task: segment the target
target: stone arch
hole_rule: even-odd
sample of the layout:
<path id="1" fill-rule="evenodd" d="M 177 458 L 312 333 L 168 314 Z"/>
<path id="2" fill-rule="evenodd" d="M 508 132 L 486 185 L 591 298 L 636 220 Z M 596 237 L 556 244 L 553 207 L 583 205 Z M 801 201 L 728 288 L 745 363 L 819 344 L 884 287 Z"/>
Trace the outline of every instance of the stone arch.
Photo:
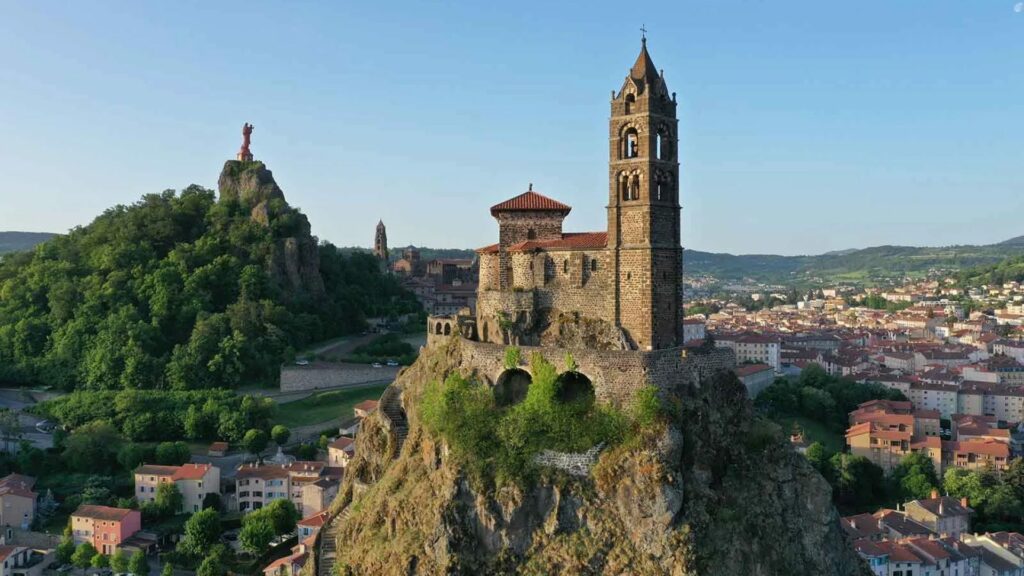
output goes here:
<path id="1" fill-rule="evenodd" d="M 640 143 L 639 132 L 636 127 L 630 125 L 623 131 L 621 139 L 622 145 L 622 149 L 620 155 L 621 159 L 630 159 L 639 157 L 640 153 Z"/>
<path id="2" fill-rule="evenodd" d="M 452 323 L 448 322 L 444 324 L 444 335 L 447 335 L 445 336 L 451 335 L 451 324 Z"/>
<path id="3" fill-rule="evenodd" d="M 442 333 L 442 324 L 439 320 L 436 324 L 435 329 L 435 334 L 437 335 L 441 335 Z"/>
<path id="4" fill-rule="evenodd" d="M 532 377 L 527 371 L 517 368 L 512 368 L 504 371 L 498 378 L 493 388 L 493 392 L 496 405 L 500 407 L 504 407 L 511 406 L 520 402 L 525 399 L 529 387 L 532 382 Z"/>
<path id="5" fill-rule="evenodd" d="M 625 114 L 631 114 L 633 106 L 635 103 L 635 95 L 629 92 L 625 97 L 624 102 L 625 100 Z"/>
<path id="6" fill-rule="evenodd" d="M 559 401 L 564 402 L 580 402 L 588 404 L 592 404 L 596 399 L 595 389 L 590 378 L 578 371 L 568 371 L 560 374 L 556 381 L 556 396 Z"/>

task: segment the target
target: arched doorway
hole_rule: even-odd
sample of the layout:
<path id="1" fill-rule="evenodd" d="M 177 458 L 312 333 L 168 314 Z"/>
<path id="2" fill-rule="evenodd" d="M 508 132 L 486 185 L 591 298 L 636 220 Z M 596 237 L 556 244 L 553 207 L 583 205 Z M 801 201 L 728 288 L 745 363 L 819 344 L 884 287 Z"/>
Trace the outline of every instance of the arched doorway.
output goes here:
<path id="1" fill-rule="evenodd" d="M 494 396 L 496 405 L 500 407 L 510 406 L 518 403 L 525 399 L 529 387 L 532 382 L 532 378 L 530 374 L 524 370 L 520 369 L 510 369 L 502 373 L 499 377 L 493 389 Z"/>
<path id="2" fill-rule="evenodd" d="M 556 381 L 556 397 L 560 402 L 569 403 L 579 403 L 583 405 L 592 405 L 595 399 L 595 392 L 591 380 L 586 376 L 580 372 L 570 371 L 560 375 Z"/>

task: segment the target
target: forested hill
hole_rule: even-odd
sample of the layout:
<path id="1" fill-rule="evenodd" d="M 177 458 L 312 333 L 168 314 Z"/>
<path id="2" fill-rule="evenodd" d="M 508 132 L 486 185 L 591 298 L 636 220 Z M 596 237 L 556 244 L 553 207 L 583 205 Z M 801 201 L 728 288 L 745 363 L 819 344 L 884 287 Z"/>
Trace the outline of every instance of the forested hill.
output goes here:
<path id="1" fill-rule="evenodd" d="M 342 255 L 332 244 L 317 245 L 304 214 L 288 205 L 269 170 L 261 163 L 228 161 L 220 177 L 218 198 L 214 191 L 193 185 L 183 190 L 146 195 L 133 205 L 110 208 L 88 225 L 38 245 L 34 251 L 10 255 L 0 262 L 0 382 L 11 384 L 45 384 L 67 389 L 167 388 L 178 389 L 229 387 L 244 383 L 275 383 L 280 363 L 309 342 L 363 329 L 366 316 L 419 310 L 415 297 L 381 272 L 375 259 L 365 254 Z"/>
<path id="2" fill-rule="evenodd" d="M 28 250 L 36 245 L 49 239 L 56 235 L 52 233 L 5 231 L 0 231 L 0 254 L 11 252 Z"/>
<path id="3" fill-rule="evenodd" d="M 1024 244 L 1016 240 L 998 244 L 978 246 L 923 247 L 883 246 L 834 252 L 814 256 L 737 255 L 686 250 L 684 254 L 684 269 L 687 277 L 709 275 L 726 280 L 749 278 L 772 283 L 788 284 L 821 279 L 827 281 L 850 280 L 854 281 L 919 274 L 935 269 L 950 269 L 961 270 L 984 265 L 995 264 L 1011 256 L 1024 255 Z"/>

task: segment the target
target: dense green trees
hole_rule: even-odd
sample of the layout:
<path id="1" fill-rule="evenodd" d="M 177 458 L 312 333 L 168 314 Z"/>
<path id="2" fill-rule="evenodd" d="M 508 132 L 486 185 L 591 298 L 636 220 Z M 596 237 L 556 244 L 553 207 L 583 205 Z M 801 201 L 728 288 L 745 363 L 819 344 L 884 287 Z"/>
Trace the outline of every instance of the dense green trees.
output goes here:
<path id="1" fill-rule="evenodd" d="M 269 430 L 276 407 L 272 399 L 249 396 L 239 396 L 228 390 L 171 391 L 159 390 L 122 390 L 118 391 L 79 391 L 35 406 L 33 412 L 76 429 L 72 436 L 82 433 L 89 437 L 92 445 L 83 447 L 88 455 L 77 459 L 87 461 L 94 456 L 93 452 L 113 452 L 126 468 L 134 468 L 126 462 L 157 461 L 161 463 L 173 463 L 186 457 L 187 445 L 176 443 L 160 444 L 156 454 L 146 454 L 140 447 L 119 454 L 113 441 L 98 445 L 90 439 L 102 431 L 108 435 L 121 429 L 128 440 L 138 442 L 183 438 L 205 441 L 219 439 L 237 443 L 248 429 Z M 107 426 L 96 430 L 97 421 L 106 422 Z M 84 424 L 90 424 L 90 428 L 80 431 Z"/>
<path id="2" fill-rule="evenodd" d="M 906 400 L 901 393 L 876 384 L 861 384 L 848 380 L 828 375 L 822 367 L 813 363 L 807 366 L 796 381 L 780 378 L 759 394 L 755 401 L 755 406 L 762 412 L 773 418 L 801 415 L 820 422 L 839 432 L 846 431 L 848 413 L 854 410 L 861 403 L 875 399 Z"/>
<path id="3" fill-rule="evenodd" d="M 308 342 L 362 329 L 366 316 L 419 311 L 418 303 L 392 277 L 381 273 L 376 259 L 367 254 L 344 255 L 330 244 L 320 246 L 320 272 L 326 290 L 323 296 L 288 289 L 268 274 L 272 255 L 283 238 L 295 233 L 303 216 L 283 203 L 273 208 L 268 226 L 253 221 L 250 208 L 236 199 L 218 202 L 213 192 L 194 185 L 178 193 L 149 194 L 133 205 L 110 208 L 90 224 L 38 246 L 31 252 L 9 256 L 0 261 L 0 382 L 42 383 L 66 389 L 196 389 L 274 382 L 279 364 Z"/>

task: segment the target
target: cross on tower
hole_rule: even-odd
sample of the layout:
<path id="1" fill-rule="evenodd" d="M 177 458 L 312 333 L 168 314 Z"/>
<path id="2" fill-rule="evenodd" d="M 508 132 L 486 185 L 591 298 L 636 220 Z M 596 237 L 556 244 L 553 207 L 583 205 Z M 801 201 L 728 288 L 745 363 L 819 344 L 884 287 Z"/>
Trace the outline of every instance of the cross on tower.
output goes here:
<path id="1" fill-rule="evenodd" d="M 642 33 L 642 40 L 646 41 L 646 35 L 647 29 L 644 27 L 646 26 L 642 24 L 640 30 Z"/>

